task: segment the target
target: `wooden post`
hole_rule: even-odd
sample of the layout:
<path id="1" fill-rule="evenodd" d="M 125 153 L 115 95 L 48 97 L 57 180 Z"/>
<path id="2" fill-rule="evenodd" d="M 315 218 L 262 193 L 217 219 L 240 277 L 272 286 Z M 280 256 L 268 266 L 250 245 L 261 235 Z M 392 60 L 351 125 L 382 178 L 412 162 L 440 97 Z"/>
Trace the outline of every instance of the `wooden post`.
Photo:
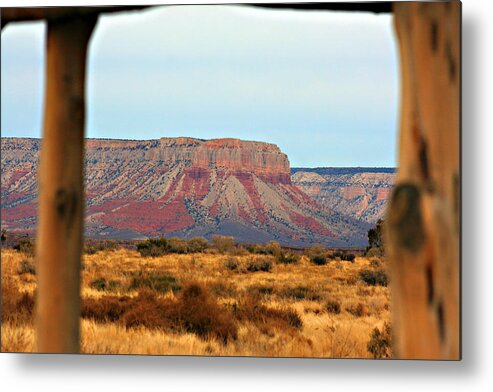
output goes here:
<path id="1" fill-rule="evenodd" d="M 460 32 L 461 6 L 458 1 L 429 3 L 404 2 L 393 4 L 395 26 L 400 50 L 402 94 L 400 125 L 399 166 L 396 185 L 387 212 L 386 236 L 391 272 L 392 309 L 396 356 L 402 358 L 460 359 L 460 284 L 459 279 L 460 201 L 460 64 Z"/>
<path id="2" fill-rule="evenodd" d="M 37 296 L 37 343 L 39 352 L 75 353 L 79 351 L 80 285 L 80 268 L 82 244 L 84 203 L 83 196 L 83 169 L 85 110 L 85 75 L 87 46 L 97 19 L 95 16 L 84 16 L 47 21 L 47 47 L 44 131 L 40 158 L 39 181 L 39 221 L 37 242 L 38 291 Z"/>

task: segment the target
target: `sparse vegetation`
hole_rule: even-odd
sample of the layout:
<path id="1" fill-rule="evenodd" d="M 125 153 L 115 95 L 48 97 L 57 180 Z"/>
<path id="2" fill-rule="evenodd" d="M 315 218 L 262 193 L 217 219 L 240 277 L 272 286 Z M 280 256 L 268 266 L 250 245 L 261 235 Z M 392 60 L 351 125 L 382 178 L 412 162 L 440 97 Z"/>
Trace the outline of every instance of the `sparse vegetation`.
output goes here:
<path id="1" fill-rule="evenodd" d="M 234 245 L 227 253 L 220 253 L 212 244 L 199 240 L 192 254 L 191 240 L 187 241 L 187 253 L 171 253 L 169 241 L 144 241 L 146 256 L 130 248 L 104 249 L 83 256 L 82 293 L 81 349 L 85 353 L 130 353 L 218 355 L 303 356 L 330 357 L 374 357 L 377 348 L 385 345 L 383 335 L 372 339 L 373 328 L 378 325 L 383 334 L 382 323 L 390 320 L 388 287 L 366 284 L 359 272 L 385 270 L 385 259 L 381 258 L 377 267 L 368 258 L 358 257 L 351 263 L 339 261 L 327 262 L 323 268 L 313 263 L 305 252 L 284 248 L 273 243 L 258 246 L 253 253 L 245 246 Z M 37 276 L 30 272 L 32 258 L 19 251 L 2 248 L 2 351 L 35 351 L 33 317 Z M 292 254 L 298 260 L 292 264 L 279 261 L 283 254 L 287 257 Z M 184 244 L 181 240 L 172 244 L 175 252 Z M 166 251 L 158 256 L 161 247 Z"/>

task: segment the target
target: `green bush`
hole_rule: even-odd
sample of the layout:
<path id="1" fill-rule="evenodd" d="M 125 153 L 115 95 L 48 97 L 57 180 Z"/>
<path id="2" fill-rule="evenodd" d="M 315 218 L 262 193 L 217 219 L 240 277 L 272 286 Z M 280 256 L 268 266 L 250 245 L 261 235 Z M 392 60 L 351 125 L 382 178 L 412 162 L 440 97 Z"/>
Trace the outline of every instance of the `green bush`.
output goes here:
<path id="1" fill-rule="evenodd" d="M 360 279 L 368 285 L 375 286 L 379 285 L 386 287 L 389 281 L 386 273 L 383 269 L 375 270 L 370 270 L 366 269 L 359 272 Z"/>

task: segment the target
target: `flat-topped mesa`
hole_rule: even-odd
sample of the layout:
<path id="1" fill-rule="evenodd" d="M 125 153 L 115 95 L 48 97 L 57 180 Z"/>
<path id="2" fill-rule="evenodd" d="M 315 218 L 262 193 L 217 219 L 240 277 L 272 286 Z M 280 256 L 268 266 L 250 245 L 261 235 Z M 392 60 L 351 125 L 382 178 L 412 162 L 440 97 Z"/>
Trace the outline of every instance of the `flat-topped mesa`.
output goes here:
<path id="1" fill-rule="evenodd" d="M 86 139 L 85 164 L 85 235 L 106 238 L 135 238 L 164 236 L 193 238 L 199 235 L 210 239 L 215 235 L 230 235 L 239 241 L 253 243 L 274 240 L 295 246 L 304 246 L 317 243 L 329 246 L 343 246 L 366 243 L 367 225 L 362 225 L 341 213 L 325 209 L 300 189 L 315 185 L 321 190 L 326 178 L 318 172 L 320 182 L 313 184 L 318 176 L 312 176 L 298 188 L 291 180 L 288 157 L 274 144 L 234 139 L 203 140 L 194 138 L 179 137 L 139 141 L 134 140 Z M 15 230 L 34 233 L 37 221 L 37 168 L 41 144 L 39 139 L 1 138 L 1 168 L 2 224 L 8 231 Z"/>
<path id="2" fill-rule="evenodd" d="M 278 146 L 268 143 L 229 138 L 205 140 L 185 137 L 163 138 L 157 140 L 147 140 L 143 141 L 98 139 L 87 139 L 87 159 L 94 161 L 110 158 L 112 160 L 137 160 L 158 161 L 166 166 L 174 166 L 178 164 L 183 164 L 187 167 L 205 170 L 216 170 L 220 172 L 239 173 L 250 172 L 269 182 L 291 184 L 289 161 L 286 154 L 282 153 Z"/>

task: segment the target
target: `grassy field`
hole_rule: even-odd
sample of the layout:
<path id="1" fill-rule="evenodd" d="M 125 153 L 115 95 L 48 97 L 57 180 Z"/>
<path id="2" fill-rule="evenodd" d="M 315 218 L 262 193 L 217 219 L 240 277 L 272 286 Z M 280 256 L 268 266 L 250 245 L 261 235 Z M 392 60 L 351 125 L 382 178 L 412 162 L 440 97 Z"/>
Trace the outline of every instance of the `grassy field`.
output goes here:
<path id="1" fill-rule="evenodd" d="M 136 251 L 119 249 L 99 251 L 83 257 L 81 347 L 83 353 L 106 354 L 148 354 L 307 357 L 366 358 L 387 356 L 384 337 L 385 323 L 390 321 L 389 288 L 362 277 L 385 271 L 385 260 L 381 258 L 356 257 L 354 261 L 329 260 L 325 265 L 316 265 L 305 255 L 296 263 L 280 264 L 273 256 L 248 254 L 236 255 L 206 253 L 182 254 L 169 254 L 158 257 L 143 257 Z M 13 249 L 2 249 L 2 351 L 30 352 L 35 350 L 35 336 L 33 324 L 36 278 L 33 258 Z M 371 339 L 379 354 L 367 349 Z"/>

